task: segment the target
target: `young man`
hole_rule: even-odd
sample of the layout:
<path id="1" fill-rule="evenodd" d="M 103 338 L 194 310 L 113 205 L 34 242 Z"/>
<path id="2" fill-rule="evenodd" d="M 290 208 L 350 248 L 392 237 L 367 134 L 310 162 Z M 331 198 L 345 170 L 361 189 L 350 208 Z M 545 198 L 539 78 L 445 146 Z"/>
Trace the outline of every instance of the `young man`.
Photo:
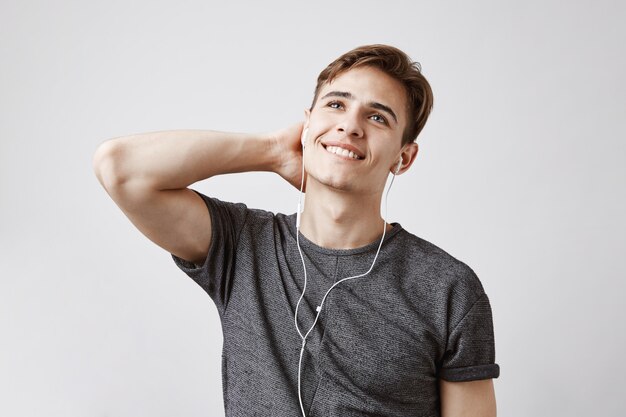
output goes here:
<path id="1" fill-rule="evenodd" d="M 413 164 L 419 148 L 414 141 L 427 120 L 432 104 L 432 91 L 417 66 L 402 51 L 386 45 L 369 45 L 352 50 L 331 63 L 319 76 L 312 107 L 305 111 L 305 122 L 266 135 L 242 134 L 208 131 L 164 131 L 112 139 L 102 144 L 94 156 L 95 173 L 109 194 L 138 229 L 171 254 L 177 266 L 197 282 L 212 298 L 220 315 L 224 338 L 222 368 L 226 416 L 496 416 L 493 378 L 498 377 L 489 300 L 474 270 L 438 247 L 404 230 L 398 223 L 387 224 L 380 214 L 382 196 L 389 174 L 400 175 Z M 274 171 L 299 189 L 306 179 L 306 199 L 301 216 L 278 214 L 212 198 L 186 187 L 214 175 L 246 171 Z"/>

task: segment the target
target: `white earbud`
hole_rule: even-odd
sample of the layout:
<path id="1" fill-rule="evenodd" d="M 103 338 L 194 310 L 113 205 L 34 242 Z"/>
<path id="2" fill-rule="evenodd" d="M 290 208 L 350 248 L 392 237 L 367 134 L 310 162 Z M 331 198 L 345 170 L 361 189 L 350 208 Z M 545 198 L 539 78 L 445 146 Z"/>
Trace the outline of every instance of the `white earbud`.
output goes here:
<path id="1" fill-rule="evenodd" d="M 302 158 L 302 180 L 300 190 L 299 199 L 296 217 L 296 227 L 299 232 L 302 209 L 302 198 L 304 183 L 305 170 L 304 167 L 304 158 Z M 304 128 L 301 135 L 301 142 L 303 150 L 304 151 L 306 145 L 306 141 L 308 136 L 308 128 Z"/>
<path id="2" fill-rule="evenodd" d="M 307 138 L 308 134 L 308 128 L 305 128 L 302 133 L 301 138 L 302 147 L 305 148 Z"/>
<path id="3" fill-rule="evenodd" d="M 401 167 L 402 163 L 402 159 L 400 158 L 398 162 L 398 164 L 395 170 L 394 175 L 397 175 Z"/>

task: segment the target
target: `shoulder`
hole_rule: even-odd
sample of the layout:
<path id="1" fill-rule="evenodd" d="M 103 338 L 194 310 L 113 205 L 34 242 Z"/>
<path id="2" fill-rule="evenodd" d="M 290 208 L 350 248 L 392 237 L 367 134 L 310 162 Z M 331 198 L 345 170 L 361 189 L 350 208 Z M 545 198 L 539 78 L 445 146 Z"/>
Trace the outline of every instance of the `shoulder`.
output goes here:
<path id="1" fill-rule="evenodd" d="M 203 193 L 193 189 L 191 189 L 203 199 L 211 214 L 219 216 L 225 215 L 242 219 L 249 221 L 260 221 L 267 220 L 272 221 L 277 216 L 273 212 L 261 209 L 248 207 L 248 205 L 242 202 L 233 202 L 224 200 L 216 197 L 208 196 Z"/>
<path id="2" fill-rule="evenodd" d="M 229 223 L 237 230 L 237 234 L 241 233 L 246 236 L 246 240 L 256 240 L 260 239 L 266 241 L 268 237 L 276 232 L 282 235 L 286 235 L 290 234 L 290 225 L 295 223 L 295 215 L 287 215 L 260 208 L 249 207 L 246 203 L 225 201 L 215 197 L 209 197 L 201 194 L 207 205 L 212 216 L 223 222 Z"/>
<path id="3" fill-rule="evenodd" d="M 403 228 L 397 236 L 396 246 L 400 261 L 410 270 L 413 277 L 418 278 L 420 282 L 430 284 L 433 290 L 449 292 L 461 292 L 472 298 L 477 299 L 485 292 L 478 276 L 469 265 L 458 257 L 453 255 L 439 246 L 411 233 Z"/>
<path id="4" fill-rule="evenodd" d="M 419 305 L 428 305 L 428 313 L 438 325 L 443 326 L 448 330 L 453 329 L 476 304 L 481 308 L 488 304 L 488 300 L 481 282 L 474 270 L 465 262 L 436 245 L 403 229 L 399 235 L 395 246 L 400 257 L 393 257 L 395 276 L 400 279 L 403 290 L 407 294 L 411 294 L 411 299 Z"/>

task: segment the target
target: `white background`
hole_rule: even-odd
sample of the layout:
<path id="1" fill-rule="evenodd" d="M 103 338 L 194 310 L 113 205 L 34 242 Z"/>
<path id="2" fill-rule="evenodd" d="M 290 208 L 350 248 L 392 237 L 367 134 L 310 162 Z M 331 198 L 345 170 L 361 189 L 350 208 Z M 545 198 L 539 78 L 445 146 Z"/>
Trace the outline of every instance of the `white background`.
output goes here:
<path id="1" fill-rule="evenodd" d="M 390 195 L 389 218 L 468 264 L 478 274 L 492 303 L 500 378 L 494 380 L 500 416 L 622 416 L 626 413 L 623 305 L 625 267 L 626 89 L 626 8 L 621 1 L 525 1 L 419 2 L 329 1 L 304 2 L 20 1 L 1 0 L 0 11 L 0 416 L 223 416 L 220 362 L 222 336 L 217 312 L 206 292 L 175 267 L 170 255 L 136 230 L 98 183 L 92 169 L 92 155 L 103 140 L 134 133 L 174 129 L 206 129 L 247 132 L 269 131 L 299 121 L 311 100 L 317 74 L 340 53 L 367 43 L 387 43 L 401 48 L 422 65 L 435 93 L 435 109 L 418 141 L 421 150 L 411 170 L 398 178 Z M 207 194 L 269 210 L 293 213 L 298 192 L 272 173 L 247 173 L 208 179 L 192 186 Z"/>

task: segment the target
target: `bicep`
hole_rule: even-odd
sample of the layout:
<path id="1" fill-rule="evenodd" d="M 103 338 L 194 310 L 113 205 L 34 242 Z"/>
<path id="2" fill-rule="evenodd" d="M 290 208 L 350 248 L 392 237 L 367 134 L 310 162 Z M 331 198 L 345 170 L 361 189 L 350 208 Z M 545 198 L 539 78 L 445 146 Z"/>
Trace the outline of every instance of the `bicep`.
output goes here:
<path id="1" fill-rule="evenodd" d="M 496 405 L 493 379 L 489 379 L 461 382 L 452 382 L 440 379 L 441 417 L 496 417 Z"/>

